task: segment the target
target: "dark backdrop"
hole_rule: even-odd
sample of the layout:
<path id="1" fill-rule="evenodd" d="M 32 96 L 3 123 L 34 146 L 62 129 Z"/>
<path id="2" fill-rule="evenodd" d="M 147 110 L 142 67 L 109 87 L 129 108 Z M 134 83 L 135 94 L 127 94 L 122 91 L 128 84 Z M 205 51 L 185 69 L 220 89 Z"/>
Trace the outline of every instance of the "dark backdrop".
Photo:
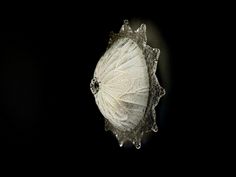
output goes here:
<path id="1" fill-rule="evenodd" d="M 209 141 L 205 128 L 208 116 L 206 103 L 202 99 L 207 91 L 206 83 L 212 82 L 207 74 L 206 65 L 211 62 L 207 60 L 202 63 L 207 41 L 202 39 L 210 36 L 206 26 L 212 18 L 202 16 L 204 8 L 200 11 L 193 5 L 183 6 L 179 4 L 163 3 L 155 4 L 145 3 L 147 4 L 113 5 L 93 8 L 89 6 L 75 5 L 40 7 L 35 6 L 29 11 L 14 9 L 3 14 L 1 38 L 0 91 L 0 136 L 2 144 L 18 145 L 23 144 L 31 147 L 40 148 L 47 152 L 58 152 L 75 156 L 94 154 L 100 154 L 104 157 L 113 154 L 122 154 L 154 159 L 172 159 L 172 157 L 185 157 L 189 160 L 205 150 L 206 145 Z M 142 146 L 141 150 L 137 150 L 133 147 L 129 148 L 120 148 L 115 137 L 109 132 L 104 132 L 104 120 L 95 103 L 93 95 L 90 91 L 89 86 L 97 62 L 106 49 L 110 31 L 118 32 L 125 18 L 131 20 L 136 19 L 144 23 L 148 20 L 157 27 L 168 49 L 168 65 L 170 77 L 169 81 L 159 78 L 163 87 L 168 88 L 166 96 L 161 99 L 160 104 L 157 108 L 157 118 L 159 129 L 159 133 L 151 133 Z M 200 107 L 198 101 L 204 102 Z M 160 66 L 156 72 L 160 73 Z"/>

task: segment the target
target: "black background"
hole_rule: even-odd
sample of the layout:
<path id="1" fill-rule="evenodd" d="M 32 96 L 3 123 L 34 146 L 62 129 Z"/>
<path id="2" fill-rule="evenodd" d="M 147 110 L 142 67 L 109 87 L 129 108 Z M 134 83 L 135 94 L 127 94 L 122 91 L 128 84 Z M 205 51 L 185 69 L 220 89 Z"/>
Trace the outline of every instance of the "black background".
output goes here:
<path id="1" fill-rule="evenodd" d="M 208 110 L 208 99 L 211 95 L 207 86 L 213 82 L 212 75 L 208 70 L 212 60 L 207 53 L 211 49 L 207 43 L 212 37 L 212 31 L 207 28 L 216 19 L 210 14 L 206 16 L 209 9 L 196 4 L 165 3 L 125 4 L 114 3 L 98 6 L 94 5 L 45 5 L 39 6 L 35 5 L 27 10 L 12 9 L 3 14 L 1 38 L 0 91 L 0 133 L 1 143 L 5 145 L 25 145 L 47 153 L 58 154 L 76 157 L 95 155 L 100 155 L 105 158 L 114 157 L 118 154 L 126 158 L 149 159 L 156 159 L 168 164 L 174 161 L 178 164 L 178 158 L 189 160 L 202 157 L 203 152 L 211 152 L 208 147 L 214 138 L 213 133 L 208 131 L 211 116 Z M 109 132 L 104 132 L 104 120 L 95 103 L 93 95 L 90 91 L 89 86 L 97 62 L 106 49 L 110 31 L 118 32 L 124 19 L 137 19 L 142 22 L 150 21 L 157 26 L 168 48 L 170 75 L 171 81 L 160 80 L 164 88 L 171 82 L 171 86 L 157 108 L 157 119 L 160 132 L 151 134 L 144 143 L 141 149 L 137 151 L 134 147 L 120 148 L 115 137 Z"/>

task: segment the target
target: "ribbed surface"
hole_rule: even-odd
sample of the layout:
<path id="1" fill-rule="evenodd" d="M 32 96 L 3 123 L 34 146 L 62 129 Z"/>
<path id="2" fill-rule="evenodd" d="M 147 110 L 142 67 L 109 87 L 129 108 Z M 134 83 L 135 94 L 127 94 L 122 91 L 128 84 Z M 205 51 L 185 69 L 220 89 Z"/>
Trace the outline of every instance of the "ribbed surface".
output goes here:
<path id="1" fill-rule="evenodd" d="M 142 51 L 135 42 L 128 38 L 121 38 L 114 43 L 101 58 L 96 67 L 94 77 L 96 77 L 99 83 L 99 91 L 95 96 L 96 102 L 100 110 L 104 116 L 106 118 L 117 128 L 124 131 L 128 131 L 136 127 L 140 120 L 143 118 L 147 105 L 149 93 L 149 79 L 146 62 L 143 55 Z"/>

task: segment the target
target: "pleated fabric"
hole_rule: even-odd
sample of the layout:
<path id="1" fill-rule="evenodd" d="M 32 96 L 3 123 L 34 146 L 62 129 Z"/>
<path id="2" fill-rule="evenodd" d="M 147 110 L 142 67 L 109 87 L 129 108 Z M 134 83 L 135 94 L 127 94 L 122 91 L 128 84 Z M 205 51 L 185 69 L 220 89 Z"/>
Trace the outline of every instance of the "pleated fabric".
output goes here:
<path id="1" fill-rule="evenodd" d="M 111 46 L 101 58 L 98 63 L 95 70 L 94 77 L 96 77 L 99 84 L 99 90 L 95 96 L 96 102 L 101 112 L 106 119 L 114 126 L 119 129 L 123 131 L 129 131 L 135 128 L 144 116 L 148 101 L 149 93 L 149 78 L 147 66 L 144 56 L 141 49 L 139 47 L 134 41 L 128 38 L 120 38 Z"/>

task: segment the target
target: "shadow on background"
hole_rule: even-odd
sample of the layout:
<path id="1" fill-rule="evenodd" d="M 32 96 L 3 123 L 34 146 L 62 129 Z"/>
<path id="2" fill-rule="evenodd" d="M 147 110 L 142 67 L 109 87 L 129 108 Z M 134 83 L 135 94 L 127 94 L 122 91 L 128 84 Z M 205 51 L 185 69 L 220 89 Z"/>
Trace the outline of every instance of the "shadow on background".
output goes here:
<path id="1" fill-rule="evenodd" d="M 44 13 L 36 10 L 29 15 L 16 16 L 10 13 L 6 15 L 4 23 L 4 33 L 1 33 L 0 96 L 0 136 L 3 144 L 27 144 L 34 147 L 77 155 L 82 153 L 97 154 L 102 154 L 106 155 L 112 153 L 125 154 L 143 154 L 143 158 L 147 158 L 151 155 L 156 158 L 178 156 L 185 154 L 185 150 L 195 146 L 199 147 L 198 129 L 200 112 L 196 111 L 196 104 L 194 100 L 198 99 L 196 92 L 195 82 L 199 77 L 194 74 L 199 65 L 197 60 L 198 56 L 193 54 L 199 44 L 196 43 L 198 26 L 193 23 L 177 12 L 176 8 L 172 9 L 167 5 L 163 4 L 160 8 L 151 7 L 142 11 L 128 8 L 121 12 L 119 8 L 115 9 L 105 9 L 105 13 L 95 13 L 91 15 L 86 15 L 80 10 L 72 7 L 62 10 L 56 9 L 45 9 Z M 141 150 L 137 151 L 134 147 L 126 148 L 120 148 L 114 136 L 109 132 L 104 132 L 104 120 L 96 105 L 89 87 L 97 62 L 106 49 L 110 31 L 118 32 L 125 18 L 129 20 L 135 30 L 142 22 L 147 25 L 148 44 L 161 50 L 157 74 L 161 84 L 167 90 L 167 94 L 161 100 L 157 109 L 157 121 L 159 128 L 159 133 L 152 133 L 144 140 Z"/>

